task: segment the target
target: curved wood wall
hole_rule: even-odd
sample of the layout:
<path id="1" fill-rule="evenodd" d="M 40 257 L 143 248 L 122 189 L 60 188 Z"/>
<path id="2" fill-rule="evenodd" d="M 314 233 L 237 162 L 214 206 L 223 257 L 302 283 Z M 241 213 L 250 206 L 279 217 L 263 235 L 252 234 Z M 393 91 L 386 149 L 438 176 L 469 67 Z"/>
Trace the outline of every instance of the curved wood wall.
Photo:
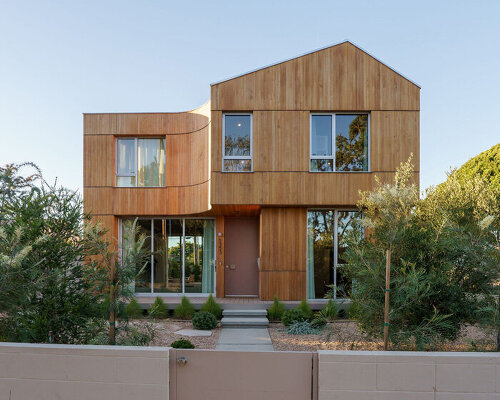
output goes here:
<path id="1" fill-rule="evenodd" d="M 210 103 L 208 102 L 199 108 L 191 111 L 179 113 L 89 114 L 84 114 L 84 189 L 85 211 L 91 214 L 100 216 L 181 215 L 202 213 L 209 210 L 210 174 L 209 168 L 210 154 Z M 114 188 L 115 139 L 122 136 L 141 137 L 157 137 L 162 136 L 166 138 L 166 186 L 161 188 Z"/>

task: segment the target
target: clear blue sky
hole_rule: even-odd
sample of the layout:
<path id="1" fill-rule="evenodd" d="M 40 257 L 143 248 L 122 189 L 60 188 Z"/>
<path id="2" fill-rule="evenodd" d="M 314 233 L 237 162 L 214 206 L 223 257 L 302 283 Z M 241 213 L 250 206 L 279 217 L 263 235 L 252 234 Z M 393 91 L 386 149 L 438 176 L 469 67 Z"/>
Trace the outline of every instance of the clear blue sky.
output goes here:
<path id="1" fill-rule="evenodd" d="M 0 164 L 32 160 L 39 165 L 48 179 L 58 178 L 59 183 L 74 189 L 82 188 L 82 112 L 101 112 L 181 111 L 197 107 L 208 99 L 210 83 L 345 39 L 349 39 L 421 85 L 421 188 L 440 183 L 451 166 L 459 166 L 468 159 L 500 141 L 500 1 L 318 1 L 104 1 L 0 1 Z"/>

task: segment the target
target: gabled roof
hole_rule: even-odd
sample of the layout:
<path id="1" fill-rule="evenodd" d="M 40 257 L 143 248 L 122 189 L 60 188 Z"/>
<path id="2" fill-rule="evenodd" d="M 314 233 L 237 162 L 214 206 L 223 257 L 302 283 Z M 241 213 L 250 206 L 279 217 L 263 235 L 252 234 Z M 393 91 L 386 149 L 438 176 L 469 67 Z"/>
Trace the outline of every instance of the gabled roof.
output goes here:
<path id="1" fill-rule="evenodd" d="M 394 72 L 410 82 L 419 88 L 422 88 L 419 84 L 412 80 L 407 77 L 386 63 L 382 61 L 370 53 L 351 41 L 347 39 L 346 40 L 313 50 L 309 52 L 293 57 L 265 66 L 233 76 L 229 78 L 218 81 L 210 84 L 211 86 L 215 85 L 255 72 L 280 64 L 284 63 L 288 61 L 318 52 L 325 49 L 343 44 L 348 43 L 352 45 L 362 51 L 382 64 L 390 69 Z"/>

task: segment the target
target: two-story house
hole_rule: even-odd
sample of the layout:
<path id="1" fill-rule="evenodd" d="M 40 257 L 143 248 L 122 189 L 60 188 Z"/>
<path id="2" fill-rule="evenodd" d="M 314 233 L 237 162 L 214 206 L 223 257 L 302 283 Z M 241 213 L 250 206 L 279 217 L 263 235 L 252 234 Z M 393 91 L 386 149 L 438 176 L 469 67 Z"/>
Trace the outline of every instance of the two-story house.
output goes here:
<path id="1" fill-rule="evenodd" d="M 198 109 L 180 113 L 124 113 L 84 114 L 84 192 L 85 210 L 103 223 L 122 246 L 126 246 L 131 222 L 137 218 L 140 230 L 148 236 L 147 245 L 151 252 L 150 262 L 134 282 L 137 296 L 203 296 L 214 292 L 218 297 L 237 296 L 255 296 L 267 301 L 277 295 L 280 300 L 318 299 L 323 297 L 331 285 L 349 285 L 343 273 L 344 234 L 359 215 L 356 206 L 359 190 L 373 189 L 376 175 L 383 181 L 392 181 L 397 167 L 412 154 L 416 168 L 415 181 L 419 180 L 419 86 L 349 41 L 344 42 L 213 84 L 209 101 Z"/>

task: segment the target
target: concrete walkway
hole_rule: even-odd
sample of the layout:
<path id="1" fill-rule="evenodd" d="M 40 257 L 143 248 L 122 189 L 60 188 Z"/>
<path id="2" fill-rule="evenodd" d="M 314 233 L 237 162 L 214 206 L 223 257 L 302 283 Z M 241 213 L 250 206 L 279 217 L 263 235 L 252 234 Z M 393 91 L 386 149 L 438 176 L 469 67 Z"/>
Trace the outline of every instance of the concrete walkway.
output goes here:
<path id="1" fill-rule="evenodd" d="M 274 351 L 271 339 L 267 328 L 223 328 L 220 333 L 217 345 L 216 346 L 216 350 L 236 351 Z"/>

